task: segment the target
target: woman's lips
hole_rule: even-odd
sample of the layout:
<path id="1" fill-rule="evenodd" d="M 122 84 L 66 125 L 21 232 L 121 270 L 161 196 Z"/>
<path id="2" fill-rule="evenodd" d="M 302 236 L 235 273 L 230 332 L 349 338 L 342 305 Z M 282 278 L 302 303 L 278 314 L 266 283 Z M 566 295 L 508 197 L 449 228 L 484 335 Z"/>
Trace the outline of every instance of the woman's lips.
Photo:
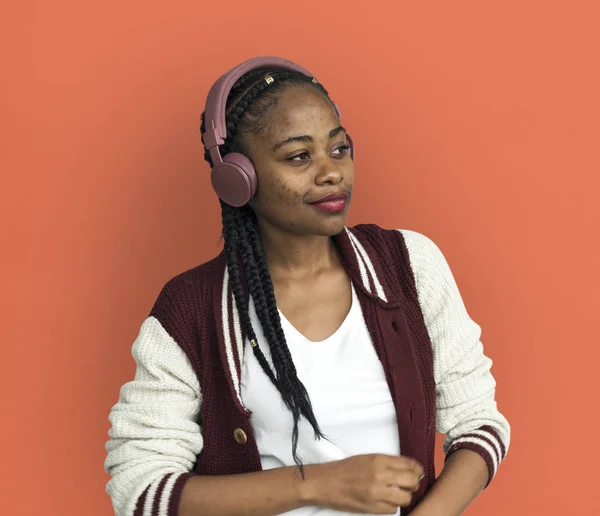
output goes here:
<path id="1" fill-rule="evenodd" d="M 325 197 L 315 202 L 309 204 L 323 211 L 331 213 L 337 213 L 343 211 L 346 207 L 348 199 L 348 194 L 334 194 Z"/>
<path id="2" fill-rule="evenodd" d="M 332 201 L 313 204 L 313 206 L 317 208 L 328 212 L 335 213 L 343 211 L 345 209 L 347 202 L 346 200 L 338 200 L 336 201 Z"/>

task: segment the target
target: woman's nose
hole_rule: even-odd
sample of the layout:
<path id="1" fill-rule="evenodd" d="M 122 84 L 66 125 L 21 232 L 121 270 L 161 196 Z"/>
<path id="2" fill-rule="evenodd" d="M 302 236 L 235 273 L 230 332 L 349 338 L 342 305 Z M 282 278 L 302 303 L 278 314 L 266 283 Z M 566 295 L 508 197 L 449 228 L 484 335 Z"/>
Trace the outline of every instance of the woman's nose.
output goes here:
<path id="1" fill-rule="evenodd" d="M 327 157 L 323 159 L 318 168 L 318 172 L 315 181 L 318 184 L 327 184 L 325 183 L 335 184 L 339 183 L 343 178 L 343 173 L 338 163 L 335 162 L 331 157 L 327 156 Z"/>

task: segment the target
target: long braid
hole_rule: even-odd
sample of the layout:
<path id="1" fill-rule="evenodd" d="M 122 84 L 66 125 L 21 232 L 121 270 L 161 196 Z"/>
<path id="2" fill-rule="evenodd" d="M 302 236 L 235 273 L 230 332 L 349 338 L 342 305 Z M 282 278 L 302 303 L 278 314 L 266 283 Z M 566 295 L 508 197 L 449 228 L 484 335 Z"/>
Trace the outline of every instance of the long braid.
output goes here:
<path id="1" fill-rule="evenodd" d="M 238 234 L 239 223 L 235 219 L 239 217 L 239 213 L 233 208 L 225 203 L 221 202 L 224 233 L 225 250 L 228 270 L 232 289 L 241 317 L 241 322 L 246 332 L 249 339 L 256 341 L 256 335 L 250 321 L 248 308 L 241 284 L 238 261 L 237 243 L 244 238 Z M 254 350 L 257 359 L 272 383 L 278 386 L 278 382 L 271 369 L 264 355 L 257 345 Z"/>
<path id="2" fill-rule="evenodd" d="M 269 281 L 263 281 L 263 289 L 269 318 L 274 321 L 273 328 L 276 340 L 286 345 L 277 347 L 277 354 L 279 359 L 290 364 L 290 369 L 293 374 L 289 378 L 295 391 L 298 390 L 302 393 L 299 400 L 301 403 L 300 409 L 314 429 L 319 427 L 312 410 L 310 403 L 304 403 L 309 400 L 308 393 L 304 397 L 305 388 L 301 381 L 298 379 L 296 369 L 291 356 L 281 324 L 272 282 L 262 242 L 256 221 L 253 216 L 247 216 L 244 221 L 249 238 L 257 258 L 256 261 L 259 269 L 258 273 Z"/>
<path id="3" fill-rule="evenodd" d="M 289 350 L 281 324 L 272 281 L 256 218 L 250 207 L 235 208 L 221 201 L 224 246 L 231 287 L 240 315 L 241 324 L 248 338 L 256 344 L 252 348 L 259 364 L 279 392 L 293 419 L 292 444 L 292 455 L 304 479 L 303 465 L 297 451 L 300 417 L 304 416 L 314 430 L 315 438 L 324 438 L 314 414 L 308 393 L 299 378 Z M 248 133 L 257 134 L 264 130 L 265 114 L 273 103 L 278 92 L 289 86 L 309 84 L 318 89 L 329 99 L 327 91 L 318 83 L 313 83 L 310 78 L 300 73 L 287 70 L 261 68 L 247 73 L 236 82 L 229 95 L 226 108 L 226 120 L 227 136 L 220 150 L 222 155 L 232 152 L 244 152 L 244 136 Z M 274 371 L 262 351 L 251 322 L 248 305 L 243 294 L 240 271 L 240 257 L 243 266 L 249 292 L 255 305 L 257 315 L 271 353 Z M 276 80 L 269 85 L 263 78 L 268 73 Z M 202 136 L 206 132 L 203 112 L 201 127 Z M 205 160 L 212 166 L 209 152 L 205 150 Z"/>

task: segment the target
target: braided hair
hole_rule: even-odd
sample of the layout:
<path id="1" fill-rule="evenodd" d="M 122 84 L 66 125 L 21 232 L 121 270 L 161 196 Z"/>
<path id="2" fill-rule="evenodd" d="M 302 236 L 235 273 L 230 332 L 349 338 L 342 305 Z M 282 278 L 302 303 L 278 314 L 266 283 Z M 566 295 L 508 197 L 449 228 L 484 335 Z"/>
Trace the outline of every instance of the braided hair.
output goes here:
<path id="1" fill-rule="evenodd" d="M 241 323 L 246 336 L 250 339 L 255 357 L 270 380 L 278 390 L 285 404 L 293 416 L 292 451 L 293 458 L 304 478 L 303 463 L 297 453 L 299 419 L 303 415 L 314 429 L 315 439 L 325 438 L 314 415 L 311 402 L 305 387 L 298 377 L 281 324 L 272 281 L 256 217 L 249 205 L 238 208 L 230 206 L 221 200 L 221 205 L 224 247 L 231 286 L 240 314 Z M 302 73 L 275 67 L 261 67 L 248 72 L 237 80 L 231 90 L 226 103 L 226 120 L 227 136 L 220 148 L 221 156 L 234 151 L 247 155 L 246 141 L 249 134 L 258 135 L 265 129 L 268 111 L 276 104 L 278 95 L 288 87 L 305 85 L 316 88 L 331 102 L 327 90 L 321 85 Z M 271 353 L 274 371 L 269 364 L 261 348 L 250 320 L 248 304 L 243 294 L 240 268 L 241 266 L 265 337 Z M 205 113 L 201 115 L 201 130 L 203 143 L 205 130 Z M 206 149 L 204 159 L 212 166 L 210 154 Z M 264 78 L 268 74 L 275 80 L 268 83 Z"/>

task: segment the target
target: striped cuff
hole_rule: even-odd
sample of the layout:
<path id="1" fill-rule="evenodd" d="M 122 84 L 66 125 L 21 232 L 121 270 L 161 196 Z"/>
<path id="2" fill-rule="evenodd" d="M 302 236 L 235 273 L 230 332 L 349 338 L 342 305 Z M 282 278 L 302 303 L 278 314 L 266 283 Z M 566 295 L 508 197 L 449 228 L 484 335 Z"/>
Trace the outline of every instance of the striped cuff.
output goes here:
<path id="1" fill-rule="evenodd" d="M 506 453 L 506 448 L 496 429 L 490 426 L 483 426 L 478 429 L 460 436 L 453 441 L 446 453 L 446 460 L 455 451 L 462 448 L 474 451 L 481 455 L 488 467 L 489 477 L 484 489 L 488 486 L 495 475 L 500 464 L 505 457 Z"/>
<path id="2" fill-rule="evenodd" d="M 133 516 L 178 516 L 180 500 L 183 488 L 188 478 L 194 475 L 193 473 L 170 473 L 161 477 L 149 485 L 139 497 Z"/>

